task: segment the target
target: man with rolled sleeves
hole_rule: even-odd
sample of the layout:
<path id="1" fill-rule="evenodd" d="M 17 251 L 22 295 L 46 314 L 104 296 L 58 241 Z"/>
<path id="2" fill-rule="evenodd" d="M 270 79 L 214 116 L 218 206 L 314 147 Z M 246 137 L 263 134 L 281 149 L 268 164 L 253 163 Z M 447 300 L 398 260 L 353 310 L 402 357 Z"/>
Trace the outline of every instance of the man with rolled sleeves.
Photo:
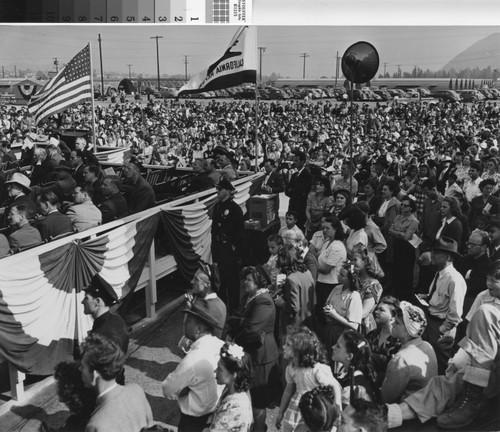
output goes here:
<path id="1" fill-rule="evenodd" d="M 423 338 L 429 342 L 435 350 L 438 363 L 439 375 L 445 372 L 454 342 L 457 327 L 462 319 L 464 299 L 468 287 L 463 277 L 454 267 L 453 260 L 462 256 L 458 253 L 458 245 L 456 241 L 447 237 L 441 237 L 432 248 L 432 264 L 436 266 L 438 271 L 430 286 L 426 299 L 429 305 L 426 311 L 427 325 Z"/>
<path id="2" fill-rule="evenodd" d="M 181 413 L 178 429 L 179 432 L 200 432 L 204 430 L 208 423 L 210 416 L 215 409 L 223 387 L 216 384 L 215 371 L 220 355 L 220 350 L 224 342 L 212 334 L 216 331 L 222 329 L 221 324 L 224 318 L 222 310 L 214 303 L 198 298 L 190 307 L 183 310 L 184 316 L 183 332 L 186 338 L 193 341 L 186 355 L 179 363 L 174 371 L 170 373 L 162 383 L 163 394 L 168 399 L 177 399 Z"/>
<path id="3" fill-rule="evenodd" d="M 129 342 L 129 332 L 123 319 L 118 315 L 110 311 L 110 307 L 119 301 L 114 288 L 97 273 L 91 280 L 89 285 L 84 290 L 85 296 L 82 302 L 85 314 L 91 315 L 94 320 L 92 329 L 88 334 L 100 334 L 116 342 L 126 355 Z M 123 369 L 117 378 L 119 384 L 124 384 L 124 371 Z"/>
<path id="4" fill-rule="evenodd" d="M 239 277 L 241 262 L 241 241 L 244 228 L 244 221 L 242 209 L 233 201 L 232 196 L 235 191 L 234 186 L 227 180 L 223 178 L 219 183 L 217 187 L 218 193 L 218 200 L 214 207 L 212 221 L 212 251 L 213 261 L 218 264 L 220 273 L 220 288 L 219 295 L 226 304 L 230 312 L 237 310 L 239 305 L 240 289 L 240 282 Z"/>

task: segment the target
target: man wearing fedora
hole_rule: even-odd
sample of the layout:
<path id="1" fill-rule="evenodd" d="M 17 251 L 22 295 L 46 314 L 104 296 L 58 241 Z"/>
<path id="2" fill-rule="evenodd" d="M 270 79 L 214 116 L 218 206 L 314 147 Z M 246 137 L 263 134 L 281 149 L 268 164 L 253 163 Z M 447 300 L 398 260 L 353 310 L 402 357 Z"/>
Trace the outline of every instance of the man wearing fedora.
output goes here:
<path id="1" fill-rule="evenodd" d="M 180 362 L 174 371 L 170 373 L 162 383 L 163 395 L 169 399 L 177 399 L 181 413 L 178 429 L 179 432 L 201 432 L 207 425 L 210 415 L 215 409 L 223 387 L 216 385 L 215 372 L 220 355 L 220 350 L 224 342 L 213 335 L 215 330 L 221 330 L 220 323 L 223 322 L 222 311 L 212 303 L 203 299 L 199 298 L 190 307 L 183 310 L 184 315 L 184 336 L 193 341 L 187 354 Z"/>
<path id="2" fill-rule="evenodd" d="M 118 315 L 110 311 L 110 307 L 118 302 L 118 297 L 112 286 L 97 273 L 91 280 L 88 286 L 83 290 L 85 294 L 84 298 L 81 302 L 84 308 L 84 314 L 93 316 L 93 324 L 92 329 L 88 334 L 100 334 L 114 341 L 126 355 L 129 342 L 129 333 L 126 325 L 123 319 Z M 117 383 L 124 385 L 124 372 L 123 368 L 121 372 L 117 377 Z"/>
<path id="3" fill-rule="evenodd" d="M 36 214 L 36 205 L 30 195 L 31 194 L 30 181 L 24 174 L 18 173 L 14 173 L 11 178 L 11 179 L 5 182 L 6 189 L 11 201 L 9 205 L 5 210 L 2 226 L 8 226 L 8 217 L 12 206 L 22 204 L 28 206 L 30 210 L 33 214 Z"/>
<path id="4" fill-rule="evenodd" d="M 431 260 L 437 271 L 429 289 L 429 293 L 426 298 L 429 305 L 426 311 L 426 315 L 428 323 L 423 338 L 429 342 L 434 347 L 438 362 L 439 375 L 445 372 L 454 342 L 457 327 L 462 319 L 464 299 L 468 287 L 463 277 L 453 266 L 453 259 L 462 257 L 458 252 L 458 245 L 456 241 L 447 237 L 441 237 L 434 246 L 431 252 Z"/>
<path id="5" fill-rule="evenodd" d="M 65 201 L 72 201 L 72 195 L 75 188 L 77 184 L 75 180 L 72 175 L 73 169 L 70 163 L 62 159 L 57 167 L 53 168 L 57 176 L 57 181 L 43 188 L 36 186 L 34 188 L 36 193 L 39 194 L 43 192 L 51 191 L 56 194 L 58 199 L 61 203 Z"/>

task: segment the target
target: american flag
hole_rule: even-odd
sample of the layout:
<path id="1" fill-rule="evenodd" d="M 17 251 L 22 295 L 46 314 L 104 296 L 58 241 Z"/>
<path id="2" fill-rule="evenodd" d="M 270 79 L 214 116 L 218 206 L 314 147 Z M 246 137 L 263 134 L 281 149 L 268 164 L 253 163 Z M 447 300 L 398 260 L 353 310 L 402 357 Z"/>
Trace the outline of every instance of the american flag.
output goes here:
<path id="1" fill-rule="evenodd" d="M 41 121 L 41 120 L 74 104 L 92 96 L 90 57 L 90 47 L 88 45 L 82 50 L 55 76 L 35 95 L 32 97 L 28 105 L 29 111 L 33 116 L 36 125 Z"/>

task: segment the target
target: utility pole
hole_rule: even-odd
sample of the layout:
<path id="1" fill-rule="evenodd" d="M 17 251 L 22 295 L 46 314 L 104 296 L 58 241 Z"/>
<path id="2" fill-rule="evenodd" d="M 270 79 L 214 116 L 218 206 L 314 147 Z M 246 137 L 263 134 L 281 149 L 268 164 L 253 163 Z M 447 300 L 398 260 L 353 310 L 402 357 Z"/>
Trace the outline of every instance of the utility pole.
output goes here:
<path id="1" fill-rule="evenodd" d="M 15 77 L 16 79 L 17 77 L 17 67 L 18 66 L 14 65 Z"/>
<path id="2" fill-rule="evenodd" d="M 59 66 L 58 58 L 53 58 L 54 60 L 54 64 L 56 69 L 56 73 L 58 73 L 58 64 Z"/>
<path id="3" fill-rule="evenodd" d="M 386 70 L 387 62 L 384 62 L 384 79 L 386 76 Z"/>
<path id="4" fill-rule="evenodd" d="M 187 82 L 188 78 L 188 57 L 186 54 L 184 57 L 185 73 L 185 79 Z"/>
<path id="5" fill-rule="evenodd" d="M 417 76 L 417 67 L 415 64 L 413 74 L 414 78 L 418 77 Z"/>
<path id="6" fill-rule="evenodd" d="M 102 41 L 101 36 L 99 33 L 98 35 L 99 51 L 100 58 L 100 62 L 101 82 L 101 97 L 103 101 L 104 99 L 105 92 L 104 87 L 103 66 L 102 56 L 102 52 L 101 41 Z"/>
<path id="7" fill-rule="evenodd" d="M 133 64 L 127 64 L 127 65 L 129 69 L 129 79 L 131 79 L 131 66 L 132 68 Z"/>
<path id="8" fill-rule="evenodd" d="M 164 37 L 160 36 L 153 36 L 155 37 L 150 37 L 150 39 L 155 39 L 156 41 L 157 60 L 157 81 L 158 91 L 160 91 L 160 76 L 159 57 L 159 52 L 158 39 L 162 39 Z"/>
<path id="9" fill-rule="evenodd" d="M 263 53 L 266 51 L 267 47 L 258 47 L 259 53 L 259 80 L 261 86 L 262 84 L 262 63 Z"/>
<path id="10" fill-rule="evenodd" d="M 2 66 L 2 78 L 5 78 L 4 66 Z"/>
<path id="11" fill-rule="evenodd" d="M 303 79 L 305 79 L 305 72 L 306 62 L 306 58 L 310 56 L 306 53 L 303 53 L 299 56 L 303 58 Z"/>
<path id="12" fill-rule="evenodd" d="M 398 71 L 398 78 L 401 78 L 402 75 L 401 70 L 401 64 L 399 64 L 397 65 Z"/>
<path id="13" fill-rule="evenodd" d="M 339 71 L 340 61 L 339 53 L 337 50 L 336 59 L 336 67 L 335 84 L 335 88 L 337 88 L 338 84 Z"/>

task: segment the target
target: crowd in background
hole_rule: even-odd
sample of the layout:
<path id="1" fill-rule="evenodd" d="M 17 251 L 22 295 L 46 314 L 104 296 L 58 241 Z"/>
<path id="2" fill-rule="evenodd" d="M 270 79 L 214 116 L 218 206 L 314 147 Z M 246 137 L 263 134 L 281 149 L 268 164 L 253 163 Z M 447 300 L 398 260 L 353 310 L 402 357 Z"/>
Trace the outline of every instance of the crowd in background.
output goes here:
<path id="1" fill-rule="evenodd" d="M 97 144 L 132 147 L 135 157 L 123 172 L 132 189 L 123 189 L 118 183 L 115 193 L 124 192 L 129 212 L 138 211 L 129 200 L 141 181 L 139 163 L 194 165 L 200 188 L 217 186 L 219 202 L 214 209 L 212 249 L 218 265 L 202 263 L 192 282 L 181 345 L 187 354 L 162 384 L 165 397 L 177 399 L 181 413 L 180 430 L 266 430 L 266 410 L 276 400 L 280 401 L 276 426 L 286 431 L 381 430 L 400 425 L 404 420 L 436 418 L 440 427 L 454 429 L 471 425 L 498 395 L 498 341 L 500 336 L 500 192 L 498 107 L 496 103 L 425 103 L 356 104 L 352 128 L 348 103 L 292 101 L 262 104 L 258 117 L 258 143 L 255 143 L 256 118 L 252 103 L 209 101 L 153 101 L 144 107 L 129 102 L 97 109 Z M 260 193 L 285 193 L 290 200 L 284 224 L 277 234 L 267 237 L 269 256 L 263 265 L 241 268 L 243 215 L 239 206 L 231 205 L 237 171 L 264 170 Z M 67 162 L 58 136 L 64 129 L 89 129 L 90 113 L 85 108 L 70 110 L 49 120 L 46 130 L 34 130 L 24 110 L 4 110 L 2 147 L 6 159 L 17 139 L 32 177 L 42 163 L 34 151 L 31 159 L 28 133 L 56 138 L 54 153 L 63 156 L 52 169 L 74 178 L 73 196 L 86 192 L 92 198 L 83 173 L 83 183 L 75 180 L 79 165 L 89 167 L 91 150 L 82 142 L 81 154 L 70 150 L 68 161 L 82 156 L 81 164 Z M 86 386 L 101 392 L 114 385 L 115 376 L 100 364 L 115 356 L 117 374 L 124 362 L 112 341 L 88 340 L 83 371 L 88 367 L 95 381 L 85 378 Z M 58 190 L 45 190 L 41 185 L 35 203 L 47 216 L 55 212 L 67 181 L 58 176 Z M 11 178 L 6 183 L 11 199 L 17 187 L 27 197 L 32 187 L 28 178 Z M 10 204 L 7 215 L 14 233 L 26 224 L 16 225 L 19 214 L 22 220 L 23 206 Z M 152 416 L 145 406 L 140 427 L 151 425 Z M 24 204 L 24 218 L 29 222 L 29 204 Z M 46 196 L 51 193 L 59 199 L 54 203 Z"/>

